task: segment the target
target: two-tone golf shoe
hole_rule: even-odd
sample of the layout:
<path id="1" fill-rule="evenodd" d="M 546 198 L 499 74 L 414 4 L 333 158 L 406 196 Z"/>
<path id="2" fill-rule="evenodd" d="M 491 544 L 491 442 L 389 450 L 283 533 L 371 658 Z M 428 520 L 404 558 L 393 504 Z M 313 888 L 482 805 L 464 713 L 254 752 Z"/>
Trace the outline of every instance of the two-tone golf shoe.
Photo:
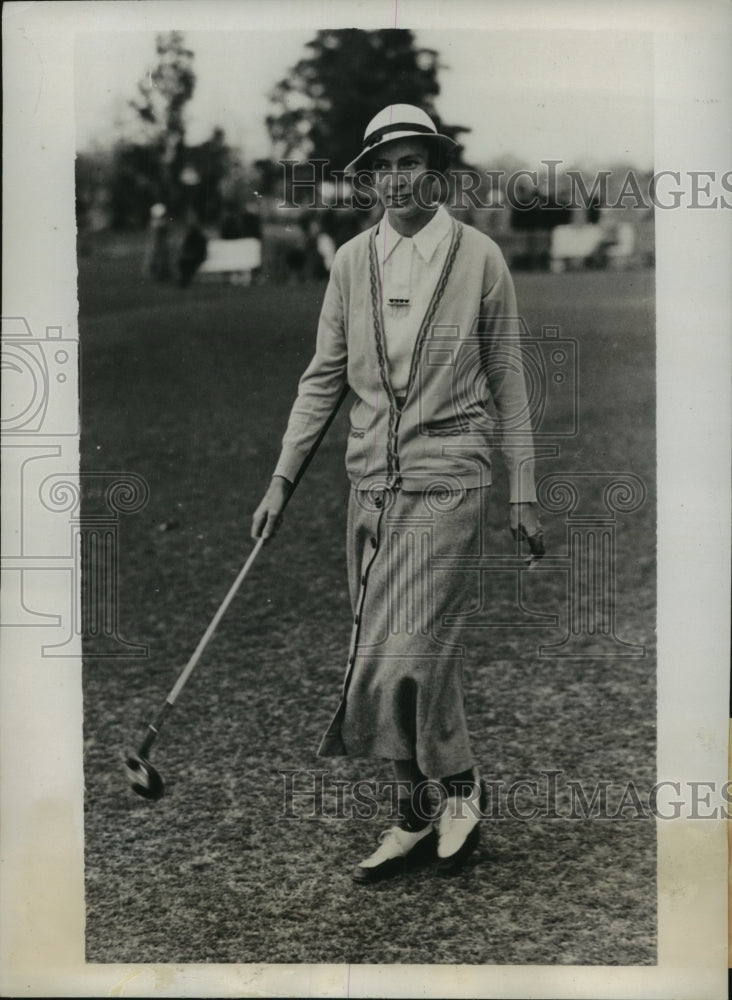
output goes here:
<path id="1" fill-rule="evenodd" d="M 371 855 L 357 865 L 352 872 L 354 882 L 370 884 L 402 873 L 418 863 L 430 854 L 434 855 L 434 829 L 430 824 L 418 831 L 414 832 L 395 826 L 385 831 L 380 835 L 378 847 Z"/>

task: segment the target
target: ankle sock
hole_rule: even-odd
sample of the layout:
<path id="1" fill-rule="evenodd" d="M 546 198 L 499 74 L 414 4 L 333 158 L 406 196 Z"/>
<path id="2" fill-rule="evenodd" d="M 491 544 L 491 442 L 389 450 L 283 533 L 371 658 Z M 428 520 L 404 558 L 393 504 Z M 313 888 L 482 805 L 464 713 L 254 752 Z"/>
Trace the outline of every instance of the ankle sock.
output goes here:
<path id="1" fill-rule="evenodd" d="M 478 787 L 472 768 L 442 779 L 442 783 L 448 797 L 467 797 L 474 793 Z"/>
<path id="2" fill-rule="evenodd" d="M 423 811 L 416 808 L 412 797 L 400 797 L 398 801 L 399 813 L 401 818 L 399 824 L 400 828 L 413 833 L 420 832 L 428 826 L 431 820 L 425 817 Z"/>

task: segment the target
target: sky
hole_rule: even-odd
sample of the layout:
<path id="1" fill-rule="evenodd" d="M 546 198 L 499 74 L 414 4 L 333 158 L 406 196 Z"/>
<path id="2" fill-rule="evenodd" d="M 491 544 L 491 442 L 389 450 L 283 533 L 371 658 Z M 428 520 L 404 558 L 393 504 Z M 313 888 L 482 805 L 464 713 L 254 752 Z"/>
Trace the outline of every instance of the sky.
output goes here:
<path id="1" fill-rule="evenodd" d="M 415 30 L 417 44 L 438 50 L 443 66 L 439 74 L 441 90 L 435 106 L 445 122 L 469 126 L 473 131 L 463 138 L 468 161 L 480 164 L 511 154 L 529 165 L 551 158 L 595 167 L 626 162 L 644 170 L 652 167 L 653 135 L 653 74 L 651 36 L 640 32 L 543 30 L 531 31 Z M 305 45 L 313 35 L 312 29 L 280 30 L 185 32 L 186 44 L 195 52 L 196 89 L 187 110 L 188 140 L 192 145 L 207 138 L 215 125 L 222 126 L 230 143 L 241 148 L 246 161 L 269 155 L 271 150 L 264 120 L 270 108 L 266 94 L 306 52 Z M 140 79 L 155 62 L 154 32 L 110 31 L 78 35 L 75 62 L 77 148 L 109 144 Z"/>

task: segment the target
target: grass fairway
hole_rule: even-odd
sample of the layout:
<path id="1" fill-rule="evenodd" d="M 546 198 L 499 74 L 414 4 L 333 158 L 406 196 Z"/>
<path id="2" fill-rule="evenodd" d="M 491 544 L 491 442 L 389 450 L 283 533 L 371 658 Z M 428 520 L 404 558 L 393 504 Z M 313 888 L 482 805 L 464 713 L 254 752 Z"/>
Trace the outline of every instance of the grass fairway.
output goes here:
<path id="1" fill-rule="evenodd" d="M 86 473 L 130 471 L 148 481 L 151 499 L 141 512 L 120 519 L 119 624 L 124 639 L 149 645 L 148 657 L 99 658 L 87 643 L 84 670 L 86 825 L 87 957 L 92 962 L 420 963 L 642 965 L 656 962 L 655 820 L 640 817 L 632 803 L 616 818 L 570 819 L 566 780 L 580 782 L 589 794 L 598 781 L 608 782 L 611 813 L 631 780 L 643 799 L 655 780 L 655 508 L 653 276 L 651 272 L 516 275 L 519 302 L 532 331 L 550 323 L 579 343 L 579 433 L 538 465 L 538 473 L 633 473 L 644 481 L 648 497 L 638 511 L 616 515 L 617 632 L 622 641 L 646 646 L 643 658 L 600 658 L 595 636 L 586 636 L 579 658 L 539 657 L 538 646 L 559 641 L 567 628 L 567 575 L 560 567 L 522 576 L 521 602 L 534 612 L 559 615 L 558 627 L 476 629 L 464 663 L 468 714 L 484 777 L 505 783 L 470 866 L 454 880 L 438 880 L 428 867 L 371 888 L 352 885 L 349 868 L 370 850 L 386 821 L 387 799 L 373 820 L 339 819 L 333 781 L 391 777 L 379 762 L 318 759 L 314 751 L 337 703 L 350 631 L 344 548 L 347 483 L 343 467 L 346 413 L 340 415 L 292 503 L 280 536 L 261 555 L 162 732 L 151 757 L 167 782 L 166 797 L 152 804 L 130 792 L 122 767 L 124 753 L 135 748 L 250 550 L 249 520 L 273 467 L 296 382 L 310 355 L 324 285 L 158 287 L 142 280 L 135 257 L 98 253 L 80 259 L 83 433 L 82 468 Z M 297 788 L 326 763 L 330 768 L 320 817 L 305 797 L 294 802 L 300 818 L 283 819 L 283 770 L 300 771 Z M 486 603 L 493 621 L 514 621 L 519 610 L 514 575 L 486 574 Z M 489 525 L 491 553 L 510 555 L 505 477 L 498 461 Z M 566 553 L 566 514 L 544 516 L 549 553 Z M 522 819 L 505 791 L 522 778 L 539 784 L 515 796 Z M 557 798 L 544 792 L 547 771 L 562 771 Z M 587 511 L 602 514 L 602 486 L 592 485 Z"/>

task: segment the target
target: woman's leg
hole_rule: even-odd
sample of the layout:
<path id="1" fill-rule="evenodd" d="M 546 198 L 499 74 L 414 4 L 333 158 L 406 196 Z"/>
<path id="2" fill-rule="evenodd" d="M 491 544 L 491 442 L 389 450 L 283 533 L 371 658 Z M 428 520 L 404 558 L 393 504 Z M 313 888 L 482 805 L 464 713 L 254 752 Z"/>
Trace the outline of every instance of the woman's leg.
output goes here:
<path id="1" fill-rule="evenodd" d="M 416 760 L 409 759 L 392 761 L 395 778 L 397 783 L 400 823 L 401 828 L 413 832 L 417 832 L 422 830 L 430 824 L 430 818 L 425 816 L 425 805 L 423 799 L 424 784 L 428 779 L 420 770 Z"/>
<path id="2" fill-rule="evenodd" d="M 432 828 L 431 819 L 424 816 L 420 792 L 426 779 L 414 760 L 394 760 L 393 767 L 398 790 L 399 820 L 397 825 L 382 833 L 377 849 L 352 870 L 352 878 L 358 883 L 372 883 L 405 871 L 407 866 L 417 854 L 417 846 L 428 837 Z"/>
<path id="3" fill-rule="evenodd" d="M 446 794 L 446 802 L 437 827 L 438 833 L 438 872 L 447 875 L 457 873 L 479 844 L 479 824 L 485 804 L 477 771 L 474 768 L 443 778 L 441 782 Z"/>
<path id="4" fill-rule="evenodd" d="M 441 783 L 448 798 L 453 797 L 465 798 L 474 794 L 478 787 L 475 770 L 471 768 L 465 771 L 442 778 Z"/>

